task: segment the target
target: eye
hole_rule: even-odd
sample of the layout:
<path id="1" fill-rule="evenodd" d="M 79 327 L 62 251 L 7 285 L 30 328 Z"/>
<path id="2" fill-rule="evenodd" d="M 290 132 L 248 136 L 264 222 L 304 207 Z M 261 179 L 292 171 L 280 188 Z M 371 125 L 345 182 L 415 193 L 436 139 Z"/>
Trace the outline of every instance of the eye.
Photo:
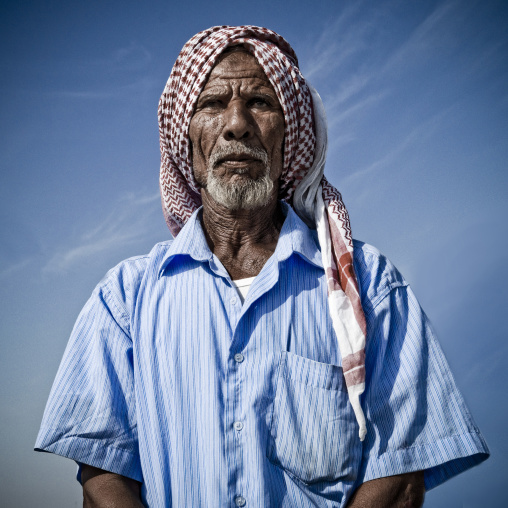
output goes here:
<path id="1" fill-rule="evenodd" d="M 219 99 L 210 99 L 205 101 L 201 104 L 201 108 L 204 109 L 213 109 L 220 108 L 223 106 L 223 102 Z"/>
<path id="2" fill-rule="evenodd" d="M 272 105 L 270 101 L 267 98 L 263 97 L 253 97 L 249 102 L 249 106 L 257 108 L 264 108 L 271 107 Z"/>
<path id="3" fill-rule="evenodd" d="M 226 98 L 222 94 L 210 93 L 202 94 L 199 98 L 197 106 L 197 110 L 201 111 L 205 110 L 211 111 L 215 111 L 224 108 Z"/>

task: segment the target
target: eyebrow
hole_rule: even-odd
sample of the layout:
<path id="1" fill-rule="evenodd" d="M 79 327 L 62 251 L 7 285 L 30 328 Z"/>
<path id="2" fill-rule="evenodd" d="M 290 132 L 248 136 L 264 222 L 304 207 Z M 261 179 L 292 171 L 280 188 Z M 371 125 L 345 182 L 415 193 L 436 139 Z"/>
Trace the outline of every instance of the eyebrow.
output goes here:
<path id="1" fill-rule="evenodd" d="M 218 91 L 209 91 L 203 90 L 205 91 L 202 91 L 198 98 L 197 103 L 198 106 L 204 102 L 208 100 L 213 99 L 224 97 L 228 93 L 223 91 L 222 92 Z"/>
<path id="2" fill-rule="evenodd" d="M 210 88 L 204 88 L 200 94 L 199 98 L 204 97 L 222 96 L 230 94 L 230 88 L 227 86 L 218 84 L 216 85 L 211 85 Z M 244 92 L 251 94 L 260 96 L 264 96 L 268 98 L 277 98 L 277 95 L 273 88 L 269 87 L 266 85 L 256 85 Z"/>
<path id="3" fill-rule="evenodd" d="M 216 84 L 212 84 L 206 83 L 201 92 L 200 91 L 200 96 L 207 95 L 224 95 L 228 93 L 229 89 L 227 85 L 218 83 Z"/>

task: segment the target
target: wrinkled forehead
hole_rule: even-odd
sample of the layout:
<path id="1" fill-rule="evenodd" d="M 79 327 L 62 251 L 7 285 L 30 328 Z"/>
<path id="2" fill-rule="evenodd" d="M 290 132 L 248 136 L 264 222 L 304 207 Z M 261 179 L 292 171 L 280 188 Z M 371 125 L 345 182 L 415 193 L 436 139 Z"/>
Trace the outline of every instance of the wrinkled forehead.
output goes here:
<path id="1" fill-rule="evenodd" d="M 219 89 L 236 85 L 254 91 L 266 92 L 272 95 L 280 102 L 273 87 L 264 70 L 254 55 L 242 48 L 223 53 L 217 60 L 206 80 L 201 95 L 205 92 L 216 88 Z"/>
<path id="2" fill-rule="evenodd" d="M 227 46 L 217 58 L 215 65 L 219 63 L 225 58 L 230 55 L 235 54 L 243 54 L 252 57 L 259 63 L 253 52 L 250 51 L 248 47 L 243 44 L 237 44 L 233 45 Z"/>

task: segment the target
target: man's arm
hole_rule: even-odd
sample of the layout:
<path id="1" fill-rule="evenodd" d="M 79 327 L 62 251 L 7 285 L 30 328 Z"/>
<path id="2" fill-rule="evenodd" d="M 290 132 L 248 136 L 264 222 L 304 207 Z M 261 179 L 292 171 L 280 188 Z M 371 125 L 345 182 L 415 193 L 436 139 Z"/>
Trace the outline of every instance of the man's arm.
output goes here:
<path id="1" fill-rule="evenodd" d="M 424 474 L 422 470 L 417 472 L 400 475 L 381 478 L 369 481 L 361 485 L 355 492 L 347 507 L 348 508 L 420 508 L 423 504 L 425 491 L 424 484 Z"/>
<path id="2" fill-rule="evenodd" d="M 81 475 L 83 490 L 83 508 L 143 508 L 140 496 L 141 484 L 135 480 L 87 465 L 83 465 Z"/>

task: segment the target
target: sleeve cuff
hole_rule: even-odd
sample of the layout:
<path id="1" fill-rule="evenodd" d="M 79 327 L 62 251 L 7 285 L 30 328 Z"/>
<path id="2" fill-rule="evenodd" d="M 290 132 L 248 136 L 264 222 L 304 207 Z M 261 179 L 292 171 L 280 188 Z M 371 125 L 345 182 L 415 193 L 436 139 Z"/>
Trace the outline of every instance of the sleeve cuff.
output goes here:
<path id="1" fill-rule="evenodd" d="M 80 437 L 73 437 L 71 438 L 65 438 L 47 445 L 36 443 L 35 451 L 46 452 L 53 453 L 73 460 L 80 463 L 89 465 L 133 479 L 139 482 L 143 481 L 139 456 L 128 451 L 110 446 L 105 446 L 99 442 Z M 76 479 L 80 480 L 81 466 Z"/>
<path id="2" fill-rule="evenodd" d="M 425 470 L 425 487 L 426 491 L 430 490 L 456 475 L 465 471 L 470 468 L 479 464 L 488 458 L 490 453 L 486 443 L 481 435 L 474 433 L 451 436 L 434 442 L 403 449 L 388 451 L 379 456 L 366 458 L 364 469 L 361 475 L 363 483 L 377 478 Z"/>

